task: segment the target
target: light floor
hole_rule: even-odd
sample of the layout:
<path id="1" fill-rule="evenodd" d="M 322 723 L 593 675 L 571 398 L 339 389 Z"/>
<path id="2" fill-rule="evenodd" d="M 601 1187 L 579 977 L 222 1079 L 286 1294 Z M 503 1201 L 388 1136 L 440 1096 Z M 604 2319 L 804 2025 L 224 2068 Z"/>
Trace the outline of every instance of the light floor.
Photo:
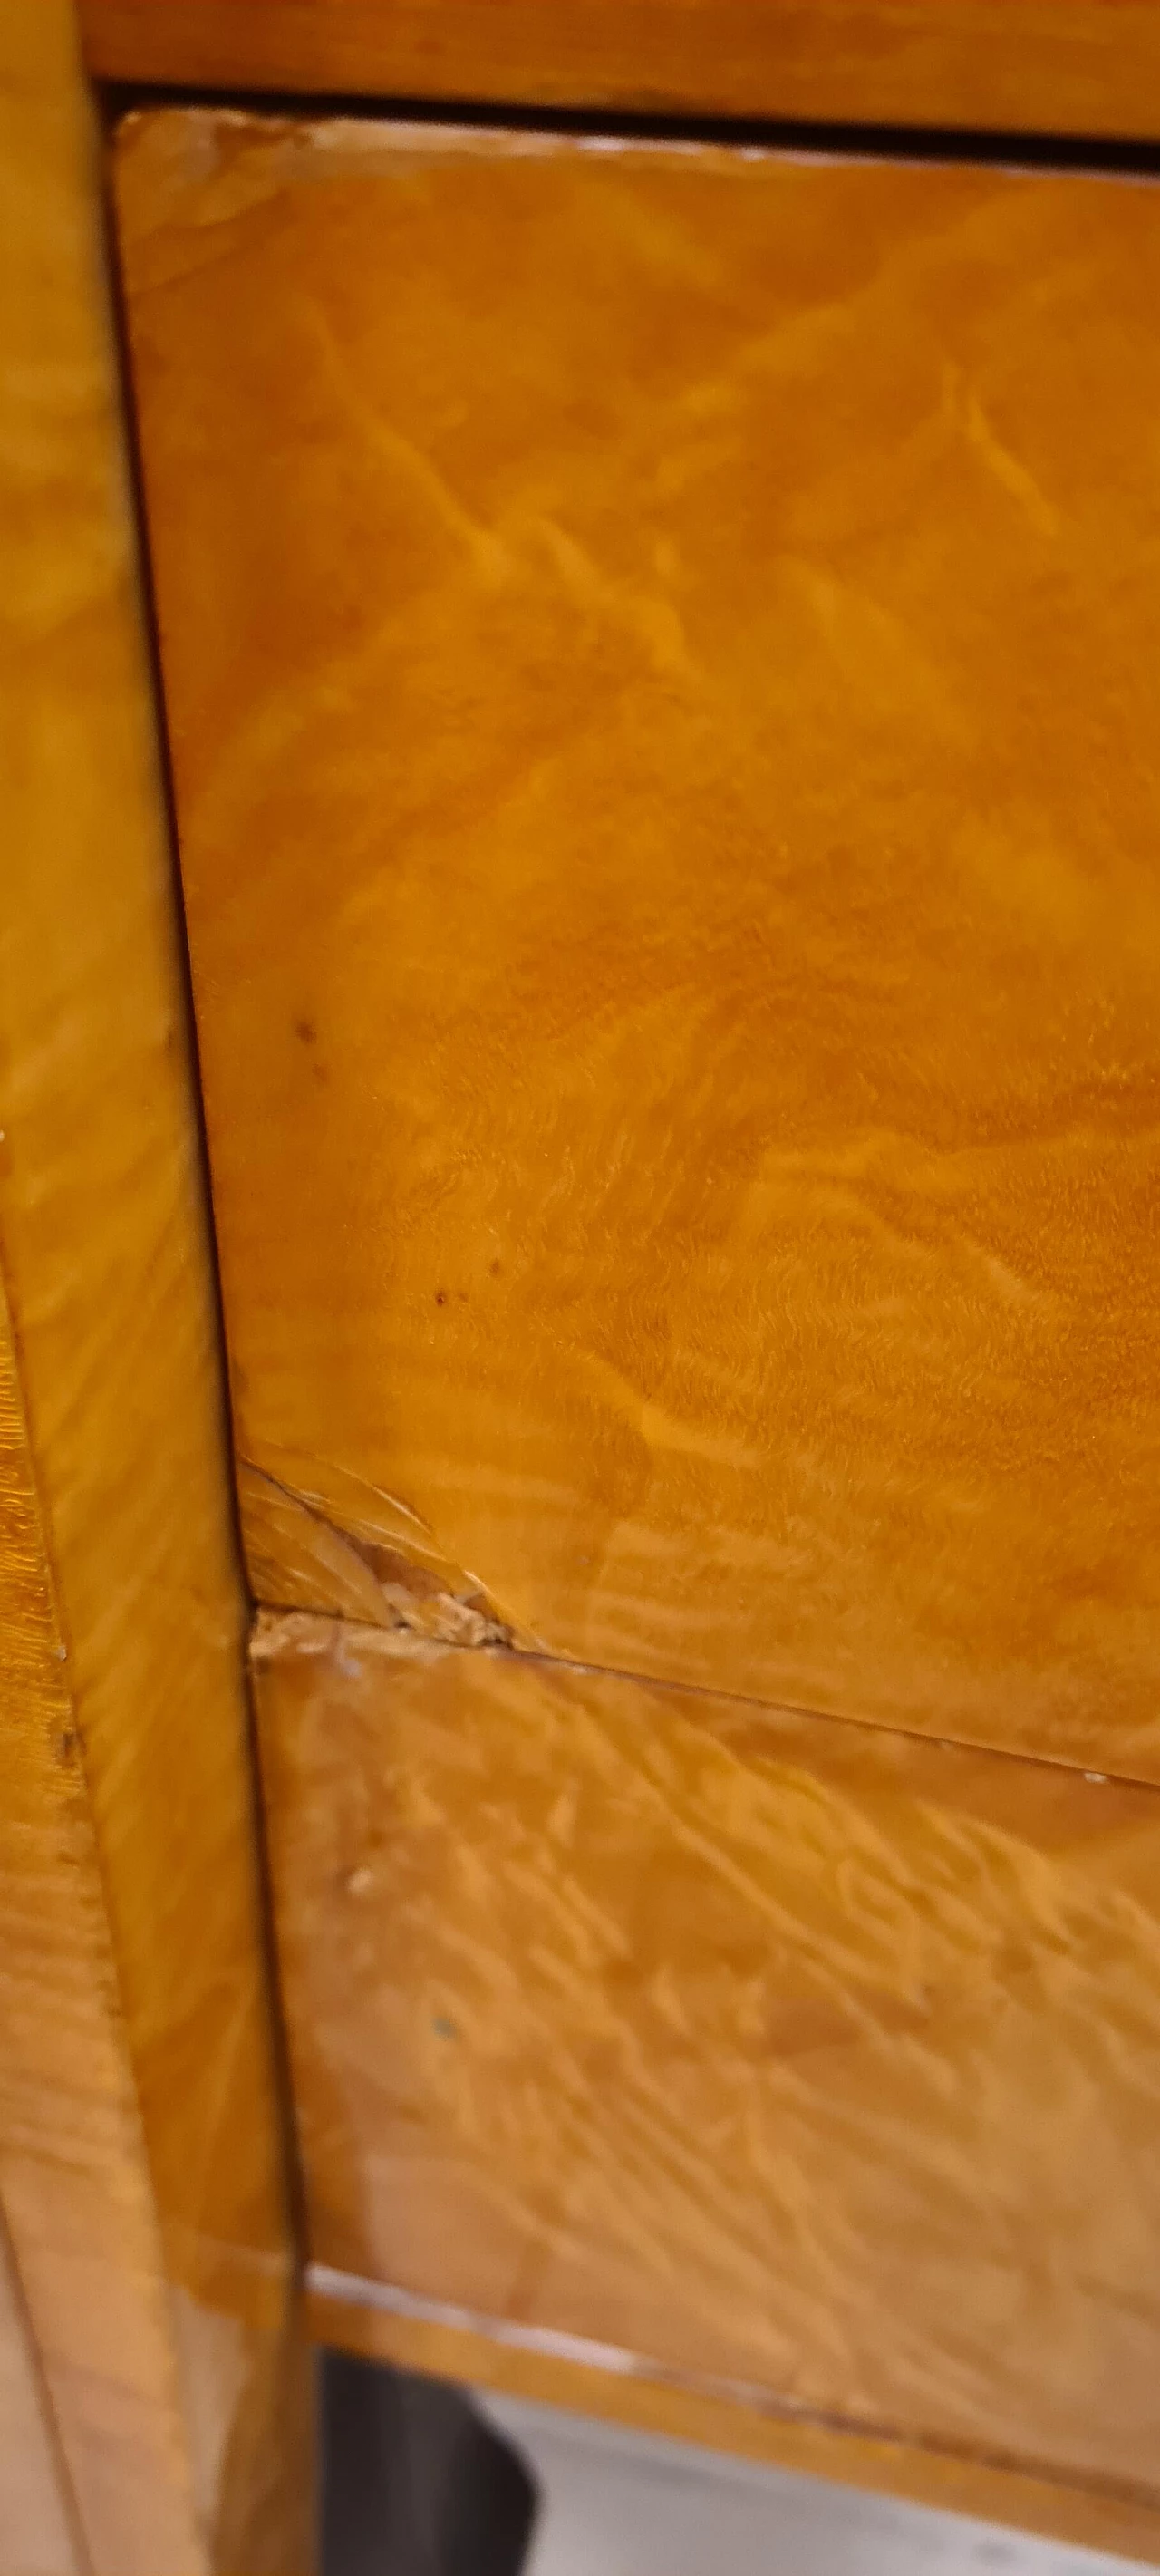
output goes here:
<path id="1" fill-rule="evenodd" d="M 544 2407 L 474 2392 L 477 2404 L 525 2457 L 540 2484 L 542 2504 L 525 2576 L 939 2576 L 1125 2576 L 1126 2562 L 922 2508 L 843 2489 L 805 2476 L 734 2462 L 680 2444 L 600 2425 Z"/>

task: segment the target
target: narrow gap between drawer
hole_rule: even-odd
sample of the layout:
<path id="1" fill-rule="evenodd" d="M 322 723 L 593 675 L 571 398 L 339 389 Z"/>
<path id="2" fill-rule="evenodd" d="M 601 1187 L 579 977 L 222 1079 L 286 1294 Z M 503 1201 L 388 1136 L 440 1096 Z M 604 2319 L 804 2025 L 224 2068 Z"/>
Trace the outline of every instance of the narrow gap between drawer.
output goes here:
<path id="1" fill-rule="evenodd" d="M 937 1734 L 900 1719 L 854 1716 L 708 1683 L 652 1674 L 527 1646 L 490 1642 L 478 1645 L 431 1637 L 400 1625 L 378 1625 L 340 1611 L 264 1601 L 257 1602 L 248 1645 L 252 1661 L 270 1660 L 287 1641 L 287 1630 L 301 1620 L 303 1630 L 327 1626 L 358 1639 L 366 1651 L 390 1657 L 454 1655 L 580 1677 L 624 1684 L 689 1701 L 704 1701 L 752 1710 L 755 1715 L 846 1731 L 901 1739 L 929 1751 L 966 1755 L 1079 1778 L 1096 1788 L 1129 1789 L 1160 1796 L 1160 1782 L 1129 1770 L 1090 1767 L 1079 1759 L 962 1736 Z"/>
<path id="2" fill-rule="evenodd" d="M 1160 176 L 1160 142 L 1137 138 L 1114 139 L 1044 133 L 720 116 L 678 116 L 593 106 L 570 108 L 456 99 L 236 90 L 197 86 L 109 83 L 99 85 L 98 94 L 107 123 L 114 126 L 126 114 L 165 108 L 214 108 L 282 121 L 352 120 L 454 127 L 785 153 L 813 157 L 917 163 L 990 165 L 1008 170 L 1154 179 Z"/>

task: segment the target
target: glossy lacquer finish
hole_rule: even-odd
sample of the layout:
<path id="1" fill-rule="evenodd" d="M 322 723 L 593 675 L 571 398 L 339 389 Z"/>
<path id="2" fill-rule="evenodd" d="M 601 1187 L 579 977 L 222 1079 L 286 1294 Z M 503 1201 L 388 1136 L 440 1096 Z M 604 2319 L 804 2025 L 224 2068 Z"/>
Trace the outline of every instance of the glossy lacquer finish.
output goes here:
<path id="1" fill-rule="evenodd" d="M 289 90 L 693 114 L 800 118 L 1129 136 L 1156 135 L 1160 108 L 1160 8 L 1155 0 L 79 0 L 88 60 L 102 76 L 237 90 Z"/>
<path id="2" fill-rule="evenodd" d="M 199 2521 L 160 2238 L 123 2021 L 63 1643 L 51 1594 L 5 1305 L 0 1301 L 0 1717 L 3 1769 L 0 1835 L 0 2247 L 34 2385 L 0 2422 L 0 2497 L 35 2466 L 25 2419 L 32 2394 L 44 2405 L 43 2442 L 58 2490 L 58 2521 L 74 2533 L 95 2576 L 149 2576 L 160 2560 L 185 2576 L 210 2576 L 211 2558 Z M 16 2528 L 29 2508 L 7 2507 Z"/>
<path id="3" fill-rule="evenodd" d="M 295 2410 L 294 2272 L 259 1889 L 244 1657 L 246 1597 L 234 1545 L 213 1288 L 174 883 L 105 258 L 102 149 L 66 0 L 0 0 L 0 1696 L 0 2235 L 11 2243 L 14 2296 L 60 2492 L 55 2539 L 25 2398 L 0 2390 L 0 2570 L 7 2576 L 56 2576 L 62 2518 L 84 2576 L 298 2576 L 310 2562 L 307 2419 Z M 23 2548 L 39 2485 L 45 2535 Z"/>
<path id="4" fill-rule="evenodd" d="M 1155 422 L 1160 410 L 1160 198 L 1148 184 L 975 169 L 827 163 L 725 151 L 159 111 L 122 132 L 117 177 L 237 1426 L 259 1595 L 470 1638 L 497 1631 L 599 1664 L 1159 1777 L 1157 1593 L 1160 813 L 1155 751 L 1160 585 Z"/>
<path id="5" fill-rule="evenodd" d="M 466 2316 L 587 2344 L 590 2359 L 926 2445 L 1156 2500 L 1160 2399 L 1160 2173 L 1155 2152 L 1160 2034 L 1160 1813 L 1152 1790 L 858 1727 L 751 1711 L 728 1701 L 288 1613 L 259 1625 L 255 1662 L 283 1977 L 315 2262 Z"/>

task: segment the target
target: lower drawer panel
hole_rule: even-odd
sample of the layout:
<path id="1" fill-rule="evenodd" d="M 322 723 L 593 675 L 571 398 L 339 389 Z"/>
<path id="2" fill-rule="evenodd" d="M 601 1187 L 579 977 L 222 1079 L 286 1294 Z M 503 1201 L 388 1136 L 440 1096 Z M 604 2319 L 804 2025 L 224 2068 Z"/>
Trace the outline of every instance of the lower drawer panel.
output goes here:
<path id="1" fill-rule="evenodd" d="M 280 1954 L 315 2261 L 483 2317 L 590 2340 L 701 2386 L 723 2382 L 874 2430 L 1148 2490 L 1160 2450 L 1160 1800 L 1140 1786 L 491 1651 L 462 1651 L 299 1613 L 260 1621 L 255 1660 Z"/>

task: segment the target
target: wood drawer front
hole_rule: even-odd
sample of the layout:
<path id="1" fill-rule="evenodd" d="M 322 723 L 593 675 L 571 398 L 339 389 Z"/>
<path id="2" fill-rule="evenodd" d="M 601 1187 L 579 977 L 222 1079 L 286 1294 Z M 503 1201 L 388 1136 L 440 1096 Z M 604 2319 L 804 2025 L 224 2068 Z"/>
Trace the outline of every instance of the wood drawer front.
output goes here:
<path id="1" fill-rule="evenodd" d="M 317 0 L 77 0 L 87 60 L 98 77 L 231 92 L 262 90 L 499 103 L 694 116 L 774 117 L 1047 134 L 1156 136 L 1160 101 L 1160 13 L 1155 0 L 550 0 Z"/>
<path id="2" fill-rule="evenodd" d="M 502 1631 L 570 1658 L 1157 1778 L 1160 814 L 1155 743 L 1160 636 L 1160 196 L 1142 182 L 166 109 L 122 129 L 117 180 L 239 1447 L 249 1466 L 251 1565 L 259 1595 L 470 1638 Z"/>
<path id="3" fill-rule="evenodd" d="M 296 1613 L 262 1623 L 255 1660 L 275 1902 L 314 2261 L 526 2333 L 579 2338 L 680 2381 L 1084 2482 L 1155 2489 L 1160 2429 L 1160 2170 L 1155 2151 L 1160 2015 L 1160 1824 L 1154 1792 L 1022 1762 L 483 1652 L 473 1655 Z"/>

